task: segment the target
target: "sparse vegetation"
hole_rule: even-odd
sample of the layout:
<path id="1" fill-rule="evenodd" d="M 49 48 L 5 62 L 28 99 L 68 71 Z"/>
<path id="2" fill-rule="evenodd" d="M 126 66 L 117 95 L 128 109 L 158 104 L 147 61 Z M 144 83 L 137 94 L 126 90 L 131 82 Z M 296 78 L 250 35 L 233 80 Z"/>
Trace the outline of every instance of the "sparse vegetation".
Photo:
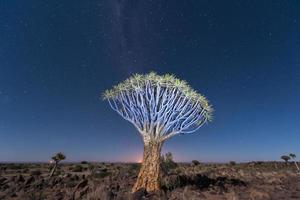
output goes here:
<path id="1" fill-rule="evenodd" d="M 162 175 L 162 191 L 148 194 L 145 190 L 139 190 L 137 193 L 131 194 L 131 190 L 141 165 L 136 163 L 130 164 L 93 163 L 94 169 L 91 171 L 74 172 L 69 170 L 85 164 L 73 164 L 65 163 L 56 169 L 62 174 L 49 179 L 45 178 L 48 173 L 48 164 L 30 164 L 22 165 L 22 169 L 14 169 L 15 165 L 1 164 L 1 169 L 6 168 L 5 173 L 0 173 L 0 199 L 12 199 L 16 200 L 31 199 L 42 199 L 46 200 L 59 199 L 73 199 L 75 200 L 92 198 L 97 199 L 135 199 L 147 199 L 151 200 L 162 199 L 221 199 L 250 199 L 252 198 L 257 199 L 259 194 L 263 194 L 264 199 L 268 196 L 273 199 L 296 199 L 300 194 L 300 178 L 299 173 L 293 173 L 297 170 L 294 165 L 287 165 L 282 162 L 257 162 L 245 163 L 238 163 L 233 167 L 227 164 L 205 163 L 201 163 L 201 167 L 194 167 L 189 163 L 177 163 L 177 168 L 167 171 L 170 173 Z M 25 165 L 31 173 L 22 173 L 25 169 Z M 169 154 L 163 157 L 173 158 Z M 274 168 L 274 164 L 278 165 L 277 169 Z M 9 168 L 11 165 L 13 169 Z"/>

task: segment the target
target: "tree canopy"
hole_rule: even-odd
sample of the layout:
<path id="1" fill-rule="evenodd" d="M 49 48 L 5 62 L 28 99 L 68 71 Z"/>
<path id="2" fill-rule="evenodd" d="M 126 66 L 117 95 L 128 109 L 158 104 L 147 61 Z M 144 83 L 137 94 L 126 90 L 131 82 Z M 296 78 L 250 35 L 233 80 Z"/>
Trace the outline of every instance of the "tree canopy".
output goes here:
<path id="1" fill-rule="evenodd" d="M 161 139 L 166 139 L 174 135 L 181 133 L 190 133 L 195 131 L 205 123 L 212 120 L 212 108 L 209 104 L 207 99 L 202 95 L 198 93 L 189 86 L 186 81 L 181 80 L 170 74 L 160 75 L 153 72 L 144 75 L 138 74 L 134 75 L 110 89 L 105 91 L 102 98 L 109 101 L 111 107 L 124 118 L 132 123 L 137 128 L 144 138 Z"/>

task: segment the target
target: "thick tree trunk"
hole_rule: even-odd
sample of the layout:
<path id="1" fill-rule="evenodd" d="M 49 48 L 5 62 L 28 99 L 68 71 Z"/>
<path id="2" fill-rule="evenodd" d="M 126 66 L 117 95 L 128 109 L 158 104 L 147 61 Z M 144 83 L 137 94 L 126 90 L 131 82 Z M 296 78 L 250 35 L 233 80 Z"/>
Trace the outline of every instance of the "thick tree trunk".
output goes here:
<path id="1" fill-rule="evenodd" d="M 144 149 L 142 166 L 138 175 L 137 181 L 136 182 L 132 190 L 132 192 L 134 192 L 141 188 L 145 188 L 148 192 L 158 190 L 160 189 L 161 167 L 160 169 L 160 157 L 162 145 L 162 142 L 147 142 L 149 143 L 144 143 Z"/>

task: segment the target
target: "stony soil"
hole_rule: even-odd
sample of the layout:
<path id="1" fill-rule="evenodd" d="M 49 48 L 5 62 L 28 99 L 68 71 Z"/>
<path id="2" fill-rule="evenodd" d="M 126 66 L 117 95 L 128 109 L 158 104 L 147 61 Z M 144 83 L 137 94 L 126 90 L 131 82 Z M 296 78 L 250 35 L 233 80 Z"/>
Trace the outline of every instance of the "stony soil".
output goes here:
<path id="1" fill-rule="evenodd" d="M 61 164 L 55 176 L 51 178 L 48 177 L 51 166 L 48 164 L 0 164 L 0 199 L 16 199 L 29 200 L 38 199 L 65 200 L 80 199 L 101 200 L 154 199 L 191 200 L 195 199 L 226 200 L 266 200 L 270 199 L 279 200 L 287 199 L 300 200 L 300 174 L 290 162 L 290 164 L 271 162 L 268 163 L 256 162 L 241 164 L 202 164 L 194 165 L 187 163 L 181 164 L 166 171 L 163 178 L 162 189 L 160 192 L 152 193 L 148 193 L 142 189 L 133 194 L 129 193 L 136 179 L 140 165 L 138 164 L 95 163 L 79 164 Z"/>

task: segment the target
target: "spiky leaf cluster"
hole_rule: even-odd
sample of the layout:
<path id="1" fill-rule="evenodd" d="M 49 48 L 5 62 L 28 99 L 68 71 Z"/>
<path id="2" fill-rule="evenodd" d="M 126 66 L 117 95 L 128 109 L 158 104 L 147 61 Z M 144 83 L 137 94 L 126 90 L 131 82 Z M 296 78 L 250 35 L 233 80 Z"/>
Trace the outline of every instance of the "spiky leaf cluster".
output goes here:
<path id="1" fill-rule="evenodd" d="M 56 154 L 52 157 L 52 161 L 53 160 L 56 162 L 60 162 L 60 161 L 65 159 L 67 157 L 62 153 L 60 152 Z"/>
<path id="2" fill-rule="evenodd" d="M 213 110 L 205 96 L 201 95 L 191 88 L 185 80 L 181 80 L 171 74 L 159 75 L 154 72 L 151 72 L 147 74 L 135 74 L 124 81 L 116 85 L 112 89 L 106 90 L 103 94 L 103 99 L 106 100 L 115 98 L 119 94 L 123 91 L 130 91 L 144 88 L 147 83 L 149 83 L 154 87 L 159 84 L 160 86 L 168 88 L 176 88 L 182 92 L 185 96 L 189 98 L 193 101 L 199 101 L 202 107 L 206 110 L 205 114 L 208 121 L 212 121 L 212 112 Z"/>
<path id="3" fill-rule="evenodd" d="M 186 81 L 181 80 L 170 74 L 160 75 L 153 72 L 144 75 L 138 74 L 134 75 L 110 89 L 103 94 L 103 99 L 109 101 L 111 107 L 125 119 L 131 122 L 139 131 L 144 137 L 160 139 L 161 138 L 166 139 L 174 135 L 181 133 L 189 133 L 193 132 L 203 125 L 206 122 L 212 120 L 212 109 L 205 97 L 195 91 L 188 85 Z"/>

